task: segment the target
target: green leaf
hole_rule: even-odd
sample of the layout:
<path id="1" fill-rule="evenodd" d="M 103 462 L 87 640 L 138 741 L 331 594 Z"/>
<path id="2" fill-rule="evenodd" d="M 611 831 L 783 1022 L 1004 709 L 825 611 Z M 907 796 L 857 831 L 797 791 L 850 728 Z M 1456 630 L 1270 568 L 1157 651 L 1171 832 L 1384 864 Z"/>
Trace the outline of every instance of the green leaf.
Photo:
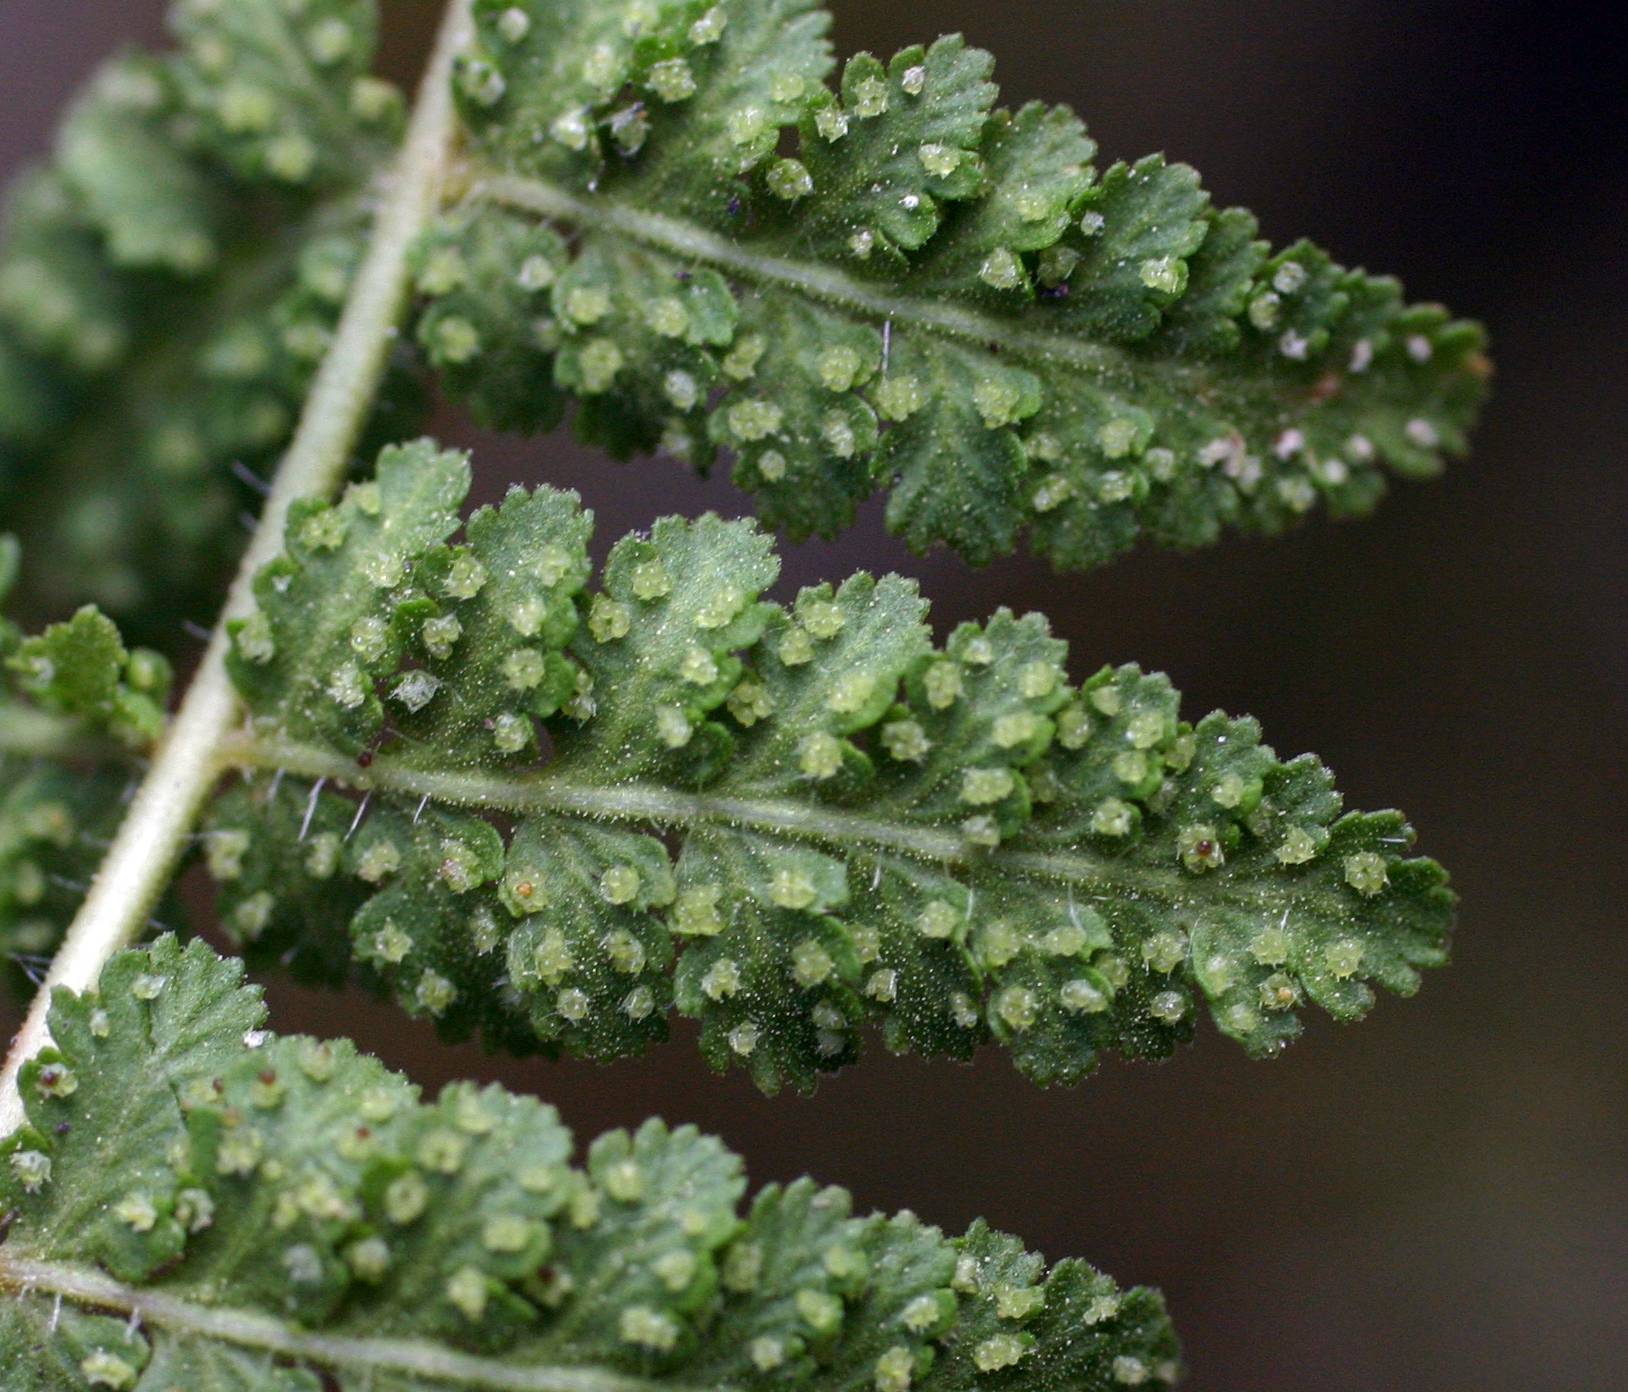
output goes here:
<path id="1" fill-rule="evenodd" d="M 166 704 L 173 673 L 162 655 L 147 649 L 126 650 L 115 624 L 93 606 L 84 606 L 70 620 L 50 626 L 39 635 L 20 641 L 4 660 L 20 692 L 44 710 L 70 716 L 90 728 L 104 730 L 132 748 L 141 749 L 153 743 L 164 730 Z M 9 646 L 0 632 L 0 653 Z"/>
<path id="2" fill-rule="evenodd" d="M 146 649 L 127 650 L 116 625 L 92 605 L 80 608 L 69 621 L 51 625 L 37 636 L 25 637 L 13 622 L 0 613 L 0 716 L 6 717 L 7 729 L 0 733 L 0 752 L 94 758 L 109 752 L 85 736 L 110 735 L 129 750 L 144 750 L 162 734 L 173 672 L 162 654 Z M 0 604 L 8 601 L 21 566 L 21 550 L 14 536 L 0 534 Z"/>
<path id="3" fill-rule="evenodd" d="M 20 988 L 53 951 L 89 883 L 122 814 L 135 770 L 131 764 L 162 735 L 171 673 L 163 657 L 146 649 L 127 650 L 113 623 L 89 605 L 68 620 L 29 638 L 0 613 L 0 956 L 9 985 Z M 22 560 L 16 539 L 0 533 L 0 605 L 8 600 Z M 162 912 L 168 919 L 175 907 L 168 902 Z"/>
<path id="4" fill-rule="evenodd" d="M 761 1190 L 744 1213 L 741 1162 L 711 1138 L 656 1122 L 599 1137 L 573 1166 L 571 1139 L 551 1108 L 496 1088 L 454 1083 L 432 1101 L 349 1043 L 268 1034 L 258 991 L 241 987 L 241 967 L 168 938 L 110 961 L 96 995 L 56 994 L 50 1027 L 57 1044 L 23 1070 L 27 1125 L 0 1144 L 0 1198 L 10 1218 L 0 1258 L 0 1355 L 28 1389 L 206 1387 L 232 1392 L 484 1388 L 629 1392 L 666 1387 L 801 1388 L 932 1392 L 1174 1383 L 1180 1371 L 1175 1341 L 1156 1292 L 1123 1289 L 1077 1260 L 1052 1266 L 981 1224 L 952 1240 L 910 1215 L 854 1217 L 847 1194 L 802 1180 Z"/>
<path id="5" fill-rule="evenodd" d="M 31 539 L 27 598 L 47 611 L 93 599 L 144 639 L 173 647 L 180 620 L 207 613 L 243 532 L 238 517 L 255 499 L 242 479 L 271 469 L 288 439 L 307 389 L 335 326 L 370 216 L 370 187 L 400 128 L 400 101 L 387 85 L 365 75 L 376 37 L 371 3 L 331 0 L 294 7 L 270 0 L 228 4 L 178 3 L 171 16 L 183 46 L 160 55 L 129 54 L 107 62 L 70 110 L 49 164 L 25 176 L 11 192 L 0 238 L 0 510 Z M 414 394 L 400 375 L 387 388 L 382 413 L 415 409 Z"/>
<path id="6" fill-rule="evenodd" d="M 1190 1035 L 1201 1006 L 1254 1054 L 1273 1053 L 1295 1034 L 1306 999 L 1345 1019 L 1367 1012 L 1375 983 L 1407 994 L 1444 955 L 1453 899 L 1437 864 L 1405 856 L 1414 834 L 1398 813 L 1344 814 L 1328 773 L 1310 756 L 1280 762 L 1252 722 L 1215 714 L 1188 724 L 1167 679 L 1120 666 L 1068 683 L 1065 650 L 1038 614 L 960 626 L 935 648 L 914 583 L 892 575 L 806 589 L 788 606 L 763 600 L 779 569 L 769 541 L 750 523 L 668 518 L 612 547 L 598 589 L 586 586 L 588 521 L 570 493 L 516 490 L 455 528 L 468 465 L 426 441 L 384 451 L 377 475 L 334 506 L 300 505 L 290 517 L 290 551 L 257 578 L 260 609 L 233 627 L 232 671 L 255 717 L 227 759 L 291 775 L 249 780 L 215 808 L 207 835 L 226 925 L 266 960 L 293 954 L 317 976 L 339 973 L 335 943 L 346 934 L 365 969 L 456 1038 L 480 1028 L 499 1043 L 615 1057 L 662 1037 L 669 1003 L 702 1021 L 702 1048 L 715 1065 L 744 1064 L 761 1086 L 801 1085 L 853 1058 L 862 1026 L 878 1020 L 891 1047 L 966 1056 L 993 1036 L 1039 1081 L 1076 1081 L 1107 1051 L 1158 1057 Z M 359 806 L 334 789 L 367 790 Z"/>
<path id="7" fill-rule="evenodd" d="M 1142 538 L 1178 547 L 1210 543 L 1224 527 L 1276 533 L 1323 501 L 1336 515 L 1369 511 L 1385 488 L 1385 472 L 1427 476 L 1463 447 L 1488 375 L 1480 331 L 1433 306 L 1407 306 L 1395 282 L 1343 269 L 1307 243 L 1271 253 L 1246 212 L 1215 210 L 1192 170 L 1156 157 L 1095 172 L 1095 145 L 1066 108 L 996 109 L 990 57 L 953 36 L 882 61 L 862 53 L 834 74 L 823 12 L 807 0 L 652 0 L 621 11 L 581 0 L 477 0 L 478 42 L 455 79 L 471 138 L 471 194 L 421 248 L 419 343 L 482 420 L 509 428 L 544 429 L 559 419 L 562 391 L 579 398 L 578 431 L 620 455 L 662 447 L 705 468 L 719 446 L 731 453 L 736 480 L 760 494 L 766 519 L 795 533 L 834 533 L 878 486 L 891 489 L 887 522 L 917 548 L 945 541 L 978 562 L 1014 548 L 1023 533 L 1062 569 L 1098 565 Z"/>
<path id="8" fill-rule="evenodd" d="M 310 499 L 291 508 L 288 527 L 289 552 L 255 577 L 256 615 L 233 624 L 233 677 L 255 706 L 295 737 L 330 740 L 354 754 L 383 722 L 383 707 L 367 678 L 396 668 L 404 646 L 393 622 L 398 590 L 423 558 L 458 526 L 457 509 L 470 485 L 466 458 L 420 443 L 383 452 L 375 480 L 352 486 L 337 506 Z M 321 608 L 308 604 L 311 593 L 325 597 Z"/>
<path id="9" fill-rule="evenodd" d="M 57 139 L 56 164 L 66 186 L 82 203 L 87 219 L 104 232 L 107 258 L 116 266 L 168 270 L 184 276 L 194 275 L 218 262 L 220 230 L 225 217 L 221 190 L 168 135 L 165 118 L 166 72 L 156 61 L 139 54 L 104 65 L 89 91 L 70 110 Z"/>
<path id="10" fill-rule="evenodd" d="M 61 992 L 54 997 L 50 1023 L 53 1044 L 24 1065 L 18 1080 L 32 1124 L 7 1143 L 6 1204 L 31 1191 L 27 1164 L 10 1157 L 29 1147 L 50 1157 L 50 1183 L 38 1185 L 34 1208 L 43 1226 L 72 1238 L 74 1259 L 103 1267 L 117 1279 L 142 1280 L 175 1259 L 186 1246 L 188 1214 L 178 1195 L 172 1155 L 188 1147 L 189 1120 L 181 1085 L 204 1083 L 244 1052 L 244 1035 L 263 1023 L 257 992 L 236 989 L 242 968 L 199 945 L 184 949 L 168 937 L 151 952 L 124 953 L 105 969 L 101 994 L 82 996 Z M 156 1208 L 134 1213 L 122 1198 L 145 1194 Z M 87 1132 L 87 1142 L 72 1143 L 74 1131 Z M 49 1144 L 60 1133 L 68 1144 Z"/>

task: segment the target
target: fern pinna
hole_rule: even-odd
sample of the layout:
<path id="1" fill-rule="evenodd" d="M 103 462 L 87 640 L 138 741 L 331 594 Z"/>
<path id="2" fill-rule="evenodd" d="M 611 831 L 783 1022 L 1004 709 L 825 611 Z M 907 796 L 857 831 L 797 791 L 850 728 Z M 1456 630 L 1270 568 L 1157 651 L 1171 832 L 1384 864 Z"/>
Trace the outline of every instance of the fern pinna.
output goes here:
<path id="1" fill-rule="evenodd" d="M 911 1217 L 855 1217 L 843 1192 L 802 1182 L 744 1199 L 739 1163 L 715 1141 L 656 1122 L 595 1141 L 579 1168 L 558 1118 L 538 1102 L 460 1085 L 430 1101 L 347 1042 L 277 1038 L 237 961 L 145 930 L 182 921 L 171 883 L 193 852 L 214 883 L 217 929 L 248 962 L 386 992 L 451 1038 L 610 1060 L 663 1039 L 673 1012 L 699 1019 L 705 1056 L 773 1091 L 851 1062 L 872 1025 L 889 1047 L 965 1057 L 994 1040 L 1037 1082 L 1078 1082 L 1105 1053 L 1163 1057 L 1208 1018 L 1257 1056 L 1285 1046 L 1308 1002 L 1347 1020 L 1444 960 L 1454 898 L 1400 813 L 1348 813 L 1318 760 L 1278 758 L 1249 719 L 1186 716 L 1162 675 L 1073 663 L 1042 617 L 1001 610 L 936 638 L 914 582 L 865 574 L 782 594 L 773 540 L 752 521 L 666 517 L 591 563 L 592 513 L 546 484 L 466 512 L 470 458 L 415 435 L 434 388 L 489 426 L 535 433 L 563 420 L 617 456 L 666 452 L 704 470 L 722 456 L 777 529 L 832 532 L 879 489 L 894 531 L 983 561 L 1027 543 L 1066 571 L 1094 566 L 1140 540 L 1191 547 L 1230 527 L 1276 532 L 1319 504 L 1346 515 L 1461 449 L 1488 376 L 1479 331 L 1303 244 L 1272 252 L 1243 211 L 1214 209 L 1191 169 L 1156 158 L 1105 167 L 1069 110 L 997 107 L 989 56 L 957 39 L 835 65 L 824 13 L 805 0 L 453 0 L 412 110 L 371 68 L 380 21 L 366 0 L 179 0 L 173 50 L 114 59 L 74 104 L 51 159 L 18 184 L 0 242 L 0 508 L 0 591 L 20 617 L 0 623 L 0 943 L 20 963 L 58 952 L 6 1066 L 1 1131 L 0 1353 L 24 1389 L 486 1388 L 621 1392 L 650 1387 L 1105 1388 L 1176 1382 L 1181 1362 L 1159 1300 L 1066 1260 L 1052 1268 L 982 1225 L 953 1240 Z M 208 651 L 169 714 L 175 620 L 239 563 Z M 259 527 L 238 559 L 231 519 L 272 469 Z"/>

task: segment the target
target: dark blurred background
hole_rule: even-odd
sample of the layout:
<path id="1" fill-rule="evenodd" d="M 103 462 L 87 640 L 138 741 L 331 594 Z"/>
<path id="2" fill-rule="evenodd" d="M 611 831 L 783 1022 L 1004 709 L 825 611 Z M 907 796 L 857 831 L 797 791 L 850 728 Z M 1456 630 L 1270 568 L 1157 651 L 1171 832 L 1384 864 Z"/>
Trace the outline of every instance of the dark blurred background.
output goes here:
<path id="1" fill-rule="evenodd" d="M 1003 604 L 1043 608 L 1073 645 L 1077 676 L 1110 659 L 1169 670 L 1195 714 L 1214 705 L 1257 714 L 1281 753 L 1315 748 L 1336 771 L 1352 806 L 1405 806 L 1464 896 L 1455 962 L 1410 1003 L 1387 999 L 1360 1028 L 1319 1021 L 1281 1061 L 1256 1065 L 1214 1034 L 1162 1067 L 1110 1064 L 1078 1090 L 1040 1093 L 991 1051 L 971 1068 L 871 1054 L 810 1097 L 761 1098 L 743 1077 L 710 1075 L 687 1034 L 647 1059 L 612 1066 L 491 1059 L 472 1047 L 448 1051 L 400 1013 L 268 983 L 281 1028 L 352 1034 L 430 1086 L 455 1076 L 495 1077 L 553 1099 L 582 1136 L 656 1112 L 721 1132 L 763 1182 L 808 1171 L 853 1188 L 863 1206 L 911 1208 L 953 1230 L 981 1214 L 1053 1255 L 1084 1254 L 1123 1280 L 1161 1284 L 1185 1338 L 1195 1389 L 1527 1392 L 1628 1387 L 1628 1091 L 1623 1064 L 1628 976 L 1628 824 L 1622 814 L 1628 683 L 1628 483 L 1622 327 L 1628 320 L 1628 146 L 1618 40 L 1573 7 L 1505 0 L 1032 0 L 1019 4 L 837 0 L 837 48 L 886 50 L 954 28 L 996 51 L 1005 98 L 1066 100 L 1084 113 L 1108 159 L 1160 150 L 1198 165 L 1218 200 L 1251 206 L 1275 241 L 1310 234 L 1348 262 L 1403 275 L 1411 293 L 1489 322 L 1500 376 L 1474 457 L 1436 484 L 1402 488 L 1375 520 L 1180 556 L 1138 554 L 1106 573 L 1060 578 L 1021 558 L 974 573 L 946 554 L 917 559 L 886 535 L 874 510 L 843 541 L 788 549 L 789 583 L 889 567 L 921 576 L 943 626 Z M 0 175 L 41 151 L 71 85 L 120 39 L 157 37 L 161 0 L 0 0 Z M 559 439 L 483 442 L 450 417 L 441 433 L 477 445 L 485 487 L 543 478 L 577 487 L 600 516 L 602 542 L 665 511 L 747 510 L 726 482 L 701 483 L 666 462 L 618 467 Z M 410 73 L 433 6 L 398 2 L 388 57 Z"/>

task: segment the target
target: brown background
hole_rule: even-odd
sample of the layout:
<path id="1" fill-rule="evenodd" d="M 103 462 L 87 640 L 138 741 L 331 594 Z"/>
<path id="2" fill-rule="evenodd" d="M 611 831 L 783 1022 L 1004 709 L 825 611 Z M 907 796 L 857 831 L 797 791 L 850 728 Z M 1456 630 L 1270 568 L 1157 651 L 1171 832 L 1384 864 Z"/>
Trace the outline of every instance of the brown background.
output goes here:
<path id="1" fill-rule="evenodd" d="M 1195 1388 L 1523 1392 L 1628 1386 L 1628 1182 L 1623 1050 L 1628 833 L 1622 815 L 1628 625 L 1625 621 L 1622 327 L 1628 312 L 1628 165 L 1612 38 L 1553 3 L 1216 0 L 861 3 L 836 4 L 838 48 L 891 48 L 955 27 L 997 51 L 1007 98 L 1068 100 L 1085 113 L 1110 158 L 1160 148 L 1200 166 L 1219 199 L 1251 205 L 1275 239 L 1310 233 L 1348 260 L 1404 274 L 1412 291 L 1492 324 L 1501 379 L 1475 458 L 1435 485 L 1402 489 L 1377 520 L 1181 557 L 1139 554 L 1106 574 L 1058 579 L 1024 559 L 972 573 L 950 557 L 913 558 L 868 519 L 840 543 L 791 549 L 792 581 L 889 566 L 922 576 L 943 624 L 1003 604 L 1044 607 L 1074 645 L 1076 672 L 1127 658 L 1170 671 L 1192 706 L 1254 711 L 1282 751 L 1316 748 L 1338 772 L 1353 806 L 1404 805 L 1465 896 L 1456 962 L 1411 1003 L 1389 1000 L 1359 1029 L 1320 1023 L 1279 1063 L 1256 1065 L 1213 1035 L 1161 1068 L 1112 1065 L 1076 1091 L 1038 1092 L 991 1052 L 972 1068 L 872 1055 L 811 1097 L 760 1098 L 741 1076 L 712 1077 L 684 1037 L 647 1059 L 609 1067 L 495 1060 L 472 1048 L 448 1051 L 399 1013 L 271 985 L 283 1028 L 352 1033 L 430 1085 L 453 1076 L 498 1077 L 554 1099 L 581 1135 L 657 1112 L 722 1132 L 763 1180 L 812 1171 L 879 1207 L 908 1206 L 953 1229 L 981 1213 L 1056 1255 L 1083 1253 L 1123 1279 L 1161 1283 L 1186 1338 Z M 119 39 L 157 33 L 158 0 L 0 0 L 0 173 L 40 150 L 70 84 Z M 580 487 L 610 537 L 663 511 L 745 510 L 739 495 L 661 464 L 610 465 L 556 439 L 485 446 L 484 482 L 546 478 Z M 410 67 L 430 6 L 397 3 L 391 60 Z"/>

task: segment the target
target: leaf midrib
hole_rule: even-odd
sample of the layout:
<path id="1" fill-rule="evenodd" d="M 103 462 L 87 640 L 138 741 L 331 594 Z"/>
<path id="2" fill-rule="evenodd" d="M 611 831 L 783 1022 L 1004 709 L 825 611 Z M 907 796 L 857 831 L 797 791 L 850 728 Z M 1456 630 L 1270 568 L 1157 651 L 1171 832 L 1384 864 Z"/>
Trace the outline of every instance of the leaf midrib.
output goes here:
<path id="1" fill-rule="evenodd" d="M 729 238 L 686 221 L 603 196 L 582 197 L 549 181 L 473 167 L 469 170 L 471 202 L 485 201 L 569 223 L 597 234 L 611 233 L 647 247 L 706 264 L 741 280 L 789 290 L 876 322 L 909 325 L 1046 366 L 1062 364 L 1105 380 L 1127 384 L 1145 380 L 1150 372 L 1166 378 L 1175 393 L 1194 396 L 1209 395 L 1221 385 L 1200 369 L 1172 359 L 1137 356 L 1120 347 L 1065 333 L 1030 330 L 962 303 L 892 293 L 828 265 L 754 251 Z"/>
<path id="2" fill-rule="evenodd" d="M 241 731 L 229 737 L 218 750 L 222 771 L 250 769 L 276 770 L 359 790 L 514 815 L 556 814 L 688 828 L 714 826 L 763 831 L 863 851 L 892 851 L 929 864 L 991 866 L 1017 874 L 1143 900 L 1154 899 L 1176 907 L 1192 903 L 1198 887 L 1184 872 L 1089 853 L 976 848 L 955 832 L 885 821 L 836 808 L 780 799 L 753 799 L 685 792 L 642 782 L 608 786 L 577 783 L 547 769 L 517 774 L 422 769 L 380 755 L 364 768 L 351 759 L 314 746 Z M 1214 876 L 1203 888 L 1204 898 L 1235 899 L 1258 911 L 1260 894 Z"/>
<path id="3" fill-rule="evenodd" d="M 178 1336 L 210 1340 L 256 1350 L 328 1369 L 398 1373 L 454 1386 L 502 1392 L 650 1392 L 659 1386 L 662 1392 L 731 1392 L 718 1384 L 703 1390 L 597 1368 L 513 1363 L 451 1349 L 425 1340 L 335 1335 L 308 1331 L 255 1311 L 207 1305 L 162 1291 L 126 1285 L 92 1268 L 31 1258 L 0 1250 L 0 1293 L 20 1299 L 33 1295 L 57 1296 L 85 1308 L 131 1316 L 145 1326 Z"/>

